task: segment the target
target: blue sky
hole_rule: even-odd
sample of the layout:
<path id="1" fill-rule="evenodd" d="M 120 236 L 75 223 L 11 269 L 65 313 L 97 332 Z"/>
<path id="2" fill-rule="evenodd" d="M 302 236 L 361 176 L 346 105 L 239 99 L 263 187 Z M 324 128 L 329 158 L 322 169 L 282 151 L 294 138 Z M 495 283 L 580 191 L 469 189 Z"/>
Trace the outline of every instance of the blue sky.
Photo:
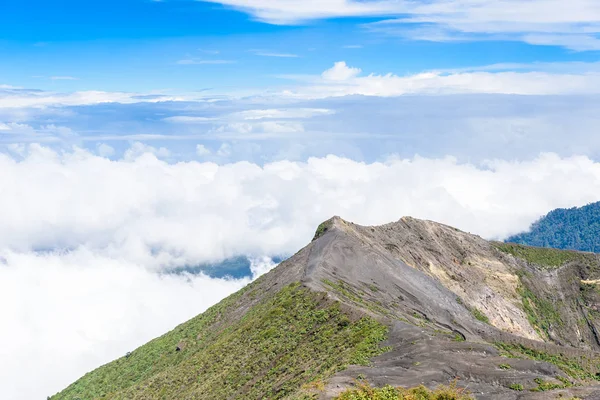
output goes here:
<path id="1" fill-rule="evenodd" d="M 447 41 L 418 40 L 402 34 L 429 24 L 401 24 L 394 34 L 383 33 L 369 25 L 392 17 L 388 15 L 341 17 L 303 21 L 292 21 L 282 25 L 258 20 L 256 15 L 222 4 L 183 0 L 148 1 L 139 0 L 91 2 L 69 1 L 22 1 L 4 0 L 1 5 L 2 19 L 0 26 L 0 76 L 5 84 L 52 90 L 105 90 L 109 91 L 188 90 L 212 89 L 229 92 L 245 88 L 262 88 L 283 84 L 276 76 L 284 74 L 318 74 L 340 59 L 371 73 L 393 73 L 403 75 L 433 69 L 447 69 L 509 63 L 596 61 L 598 51 L 577 51 L 561 46 L 527 44 L 503 33 L 484 40 L 479 35 Z M 72 77 L 78 80 L 51 80 L 50 77 Z M 269 57 L 263 55 L 294 55 L 298 57 Z M 186 59 L 199 64 L 177 64 Z"/>
<path id="2" fill-rule="evenodd" d="M 441 222 L 495 240 L 526 230 L 533 221 L 554 208 L 578 206 L 600 200 L 600 3 L 596 0 L 225 0 L 198 1 L 180 0 L 0 0 L 0 305 L 0 318 L 9 329 L 0 330 L 0 342 L 12 344 L 3 349 L 0 378 L 4 398 L 26 400 L 52 395 L 92 369 L 169 330 L 257 278 L 310 241 L 318 224 L 334 215 L 365 225 L 385 224 L 406 215 Z"/>

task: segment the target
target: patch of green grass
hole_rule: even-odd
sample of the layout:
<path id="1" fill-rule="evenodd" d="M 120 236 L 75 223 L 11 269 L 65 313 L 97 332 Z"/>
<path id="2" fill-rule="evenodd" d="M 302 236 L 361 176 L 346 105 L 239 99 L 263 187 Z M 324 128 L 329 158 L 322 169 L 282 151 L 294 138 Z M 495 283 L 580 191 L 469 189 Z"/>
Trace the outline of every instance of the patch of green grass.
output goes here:
<path id="1" fill-rule="evenodd" d="M 541 298 L 537 296 L 529 289 L 522 284 L 518 289 L 518 291 L 522 298 L 523 308 L 531 325 L 541 334 L 546 337 L 549 337 L 550 330 L 552 326 L 562 326 L 563 324 L 560 314 L 552 302 Z"/>
<path id="2" fill-rule="evenodd" d="M 510 384 L 508 387 L 513 390 L 518 391 L 523 391 L 524 389 L 523 385 L 521 384 Z"/>
<path id="3" fill-rule="evenodd" d="M 563 382 L 562 384 L 548 382 L 544 380 L 541 378 L 537 378 L 534 380 L 537 385 L 539 385 L 535 388 L 531 389 L 531 391 L 536 392 L 548 391 L 552 390 L 561 389 L 572 386 L 570 382 L 567 384 Z"/>
<path id="4" fill-rule="evenodd" d="M 371 291 L 376 293 L 377 292 L 379 291 L 378 287 L 374 284 L 369 284 L 368 286 Z"/>
<path id="5" fill-rule="evenodd" d="M 383 307 L 382 302 L 374 302 L 369 300 L 367 294 L 363 291 L 353 288 L 343 281 L 333 282 L 325 278 L 322 282 L 340 295 L 348 300 L 373 312 L 381 315 L 395 318 L 390 311 Z"/>
<path id="6" fill-rule="evenodd" d="M 295 284 L 259 302 L 242 317 L 236 317 L 235 312 L 241 305 L 242 291 L 165 335 L 133 351 L 129 357 L 123 357 L 88 374 L 60 393 L 51 400 L 132 399 L 218 399 L 237 398 L 252 399 L 313 398 L 312 394 L 303 392 L 302 387 L 320 387 L 320 382 L 350 364 L 368 364 L 370 359 L 386 350 L 378 345 L 387 337 L 387 327 L 370 318 L 352 319 L 341 310 L 339 303 L 327 300 L 323 293 L 316 293 Z"/>
<path id="7" fill-rule="evenodd" d="M 317 240 L 320 237 L 325 233 L 326 233 L 331 223 L 329 220 L 322 223 L 318 226 L 314 236 L 312 240 L 313 241 Z"/>
<path id="8" fill-rule="evenodd" d="M 347 390 L 334 399 L 337 400 L 472 400 L 474 399 L 467 390 L 456 386 L 456 382 L 448 386 L 440 386 L 434 390 L 430 390 L 423 386 L 409 389 L 398 387 L 386 386 L 382 388 L 374 388 L 367 384 L 359 384 L 358 388 Z"/>
<path id="9" fill-rule="evenodd" d="M 567 375 L 572 378 L 580 380 L 600 380 L 600 378 L 597 374 L 597 370 L 598 360 L 594 360 L 584 359 L 580 357 L 569 357 L 563 354 L 552 354 L 527 347 L 520 344 L 512 344 L 499 342 L 494 344 L 498 349 L 503 351 L 505 356 L 512 358 L 528 359 L 547 362 L 553 364 L 563 371 Z"/>
<path id="10" fill-rule="evenodd" d="M 556 376 L 556 379 L 562 382 L 565 386 L 565 387 L 569 387 L 573 386 L 573 384 L 568 378 L 561 376 Z"/>
<path id="11" fill-rule="evenodd" d="M 489 319 L 484 313 L 479 310 L 475 308 L 474 307 L 471 311 L 471 312 L 476 319 L 487 324 L 489 324 L 490 323 Z"/>
<path id="12" fill-rule="evenodd" d="M 461 334 L 459 333 L 455 333 L 453 339 L 454 341 L 458 342 L 462 342 L 466 341 L 465 337 Z"/>
<path id="13" fill-rule="evenodd" d="M 508 370 L 512 368 L 509 364 L 507 364 L 503 363 L 505 364 L 501 364 L 500 363 L 499 368 L 504 370 Z"/>
<path id="14" fill-rule="evenodd" d="M 546 248 L 532 247 L 516 244 L 495 242 L 494 246 L 501 251 L 522 259 L 530 263 L 535 264 L 543 268 L 552 269 L 560 267 L 571 262 L 579 262 L 588 265 L 596 265 L 597 261 L 594 255 L 590 253 L 584 253 L 567 250 L 562 250 L 551 248 Z"/>

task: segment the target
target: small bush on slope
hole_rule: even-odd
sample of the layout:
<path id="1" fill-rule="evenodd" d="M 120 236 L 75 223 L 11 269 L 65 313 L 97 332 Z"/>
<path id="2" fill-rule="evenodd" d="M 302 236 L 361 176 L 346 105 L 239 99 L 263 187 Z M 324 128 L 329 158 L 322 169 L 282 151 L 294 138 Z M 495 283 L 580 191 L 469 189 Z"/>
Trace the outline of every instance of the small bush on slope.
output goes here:
<path id="1" fill-rule="evenodd" d="M 449 386 L 441 386 L 433 391 L 421 386 L 412 389 L 396 388 L 388 386 L 378 389 L 373 388 L 368 385 L 360 385 L 359 388 L 346 391 L 336 398 L 336 400 L 473 400 L 473 397 L 463 389 L 453 384 Z"/>
<path id="2" fill-rule="evenodd" d="M 281 399 L 298 393 L 303 384 L 327 377 L 352 363 L 363 363 L 383 351 L 378 344 L 386 338 L 387 328 L 368 317 L 353 321 L 340 309 L 339 303 L 326 300 L 324 294 L 312 292 L 295 283 L 285 288 L 275 295 L 258 303 L 239 320 L 227 321 L 227 317 L 238 305 L 240 294 L 235 295 L 164 336 L 136 350 L 128 357 L 122 358 L 87 375 L 56 396 L 51 400 L 94 399 L 177 399 L 181 398 L 208 399 Z"/>

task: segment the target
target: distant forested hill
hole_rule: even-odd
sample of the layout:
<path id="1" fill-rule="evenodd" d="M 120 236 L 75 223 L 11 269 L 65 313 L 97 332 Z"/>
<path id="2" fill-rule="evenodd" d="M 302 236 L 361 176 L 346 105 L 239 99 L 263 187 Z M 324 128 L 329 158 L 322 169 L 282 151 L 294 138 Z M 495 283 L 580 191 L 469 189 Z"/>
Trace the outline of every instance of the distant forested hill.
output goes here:
<path id="1" fill-rule="evenodd" d="M 562 209 L 556 209 L 532 225 L 530 231 L 509 238 L 505 241 L 510 242 L 539 247 L 550 247 L 564 249 L 568 249 L 600 253 L 600 201 L 580 208 Z"/>

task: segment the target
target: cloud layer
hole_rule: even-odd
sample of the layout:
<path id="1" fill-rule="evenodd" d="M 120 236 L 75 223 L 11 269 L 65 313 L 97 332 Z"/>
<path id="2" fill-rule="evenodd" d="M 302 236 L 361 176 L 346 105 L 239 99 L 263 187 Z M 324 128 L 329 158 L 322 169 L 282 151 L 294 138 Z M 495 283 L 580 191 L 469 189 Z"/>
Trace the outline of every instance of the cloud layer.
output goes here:
<path id="1" fill-rule="evenodd" d="M 585 204 L 598 199 L 600 188 L 600 164 L 585 157 L 563 158 L 550 154 L 524 162 L 493 161 L 482 165 L 459 163 L 455 159 L 393 158 L 381 163 L 362 163 L 334 156 L 310 159 L 305 162 L 272 162 L 261 166 L 246 162 L 222 165 L 194 162 L 168 164 L 139 146 L 124 160 L 112 161 L 80 149 L 61 154 L 33 144 L 19 157 L 0 156 L 0 225 L 0 303 L 14 305 L 0 311 L 3 324 L 0 341 L 10 344 L 1 349 L 0 385 L 8 398 L 17 400 L 48 396 L 93 367 L 112 359 L 194 315 L 250 280 L 215 280 L 202 275 L 184 276 L 164 274 L 169 269 L 196 265 L 244 254 L 257 261 L 252 266 L 255 276 L 274 266 L 267 256 L 292 254 L 309 241 L 318 223 L 335 214 L 362 224 L 381 224 L 408 215 L 440 221 L 491 238 L 500 238 L 524 229 L 539 216 L 553 208 Z"/>

